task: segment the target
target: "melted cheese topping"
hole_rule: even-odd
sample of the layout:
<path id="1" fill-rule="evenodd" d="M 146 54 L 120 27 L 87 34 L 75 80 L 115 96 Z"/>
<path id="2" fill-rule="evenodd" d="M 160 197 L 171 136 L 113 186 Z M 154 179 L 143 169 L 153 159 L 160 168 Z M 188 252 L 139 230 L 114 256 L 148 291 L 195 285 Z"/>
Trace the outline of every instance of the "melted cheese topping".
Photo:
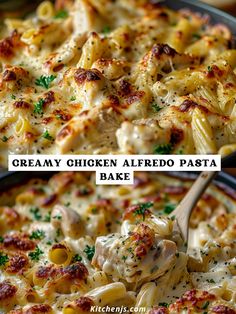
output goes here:
<path id="1" fill-rule="evenodd" d="M 187 253 L 175 225 L 174 217 L 168 217 L 187 191 L 192 182 L 172 178 L 161 174 L 136 173 L 134 186 L 96 186 L 94 174 L 86 173 L 71 173 L 67 172 L 54 175 L 48 180 L 35 179 L 2 195 L 0 199 L 0 313 L 22 314 L 39 313 L 89 313 L 91 306 L 120 306 L 145 308 L 142 312 L 151 314 L 160 313 L 235 313 L 236 291 L 236 236 L 235 232 L 236 218 L 236 199 L 214 186 L 210 187 L 199 202 L 191 217 L 190 239 L 189 248 Z"/>
<path id="2" fill-rule="evenodd" d="M 174 12 L 148 0 L 131 1 L 117 0 L 74 0 L 61 1 L 57 0 L 54 7 L 49 1 L 44 1 L 39 7 L 36 12 L 24 20 L 14 19 L 6 19 L 0 33 L 0 137 L 0 165 L 6 166 L 8 154 L 74 154 L 90 154 L 119 153 L 137 154 L 168 153 L 204 154 L 213 153 L 228 154 L 236 149 L 236 118 L 235 100 L 236 84 L 235 69 L 236 51 L 232 49 L 232 38 L 230 30 L 224 25 L 211 25 L 207 17 L 185 10 Z"/>

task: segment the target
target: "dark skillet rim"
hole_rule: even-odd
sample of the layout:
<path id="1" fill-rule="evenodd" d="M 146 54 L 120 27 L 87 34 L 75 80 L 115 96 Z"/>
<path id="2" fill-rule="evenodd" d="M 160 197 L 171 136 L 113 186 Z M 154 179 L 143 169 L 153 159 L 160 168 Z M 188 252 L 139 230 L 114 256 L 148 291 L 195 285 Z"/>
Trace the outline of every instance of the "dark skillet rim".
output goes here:
<path id="1" fill-rule="evenodd" d="M 232 199 L 236 201 L 236 178 L 229 174 L 223 171 L 219 172 L 216 177 L 213 181 L 213 183 L 216 187 L 222 191 L 228 196 L 232 198 Z M 199 172 L 188 172 L 184 171 L 180 172 L 175 171 L 173 172 L 166 172 L 166 174 L 174 178 L 180 179 L 184 181 L 190 181 L 190 180 L 194 181 L 197 177 L 199 174 Z"/>
<path id="2" fill-rule="evenodd" d="M 0 195 L 2 192 L 6 192 L 10 189 L 16 187 L 16 188 L 25 184 L 31 179 L 48 179 L 55 174 L 60 172 L 33 171 L 31 172 L 24 172 L 20 171 L 18 172 L 14 172 L 0 173 Z M 236 201 L 236 178 L 222 171 L 217 174 L 217 176 L 213 182 L 214 185 L 221 190 L 222 190 L 230 197 Z M 162 173 L 174 178 L 180 179 L 183 181 L 194 181 L 199 174 L 198 172 L 183 172 L 185 171 L 178 172 L 172 171 L 174 172 L 162 172 Z M 158 175 L 158 172 L 153 172 L 157 175 Z"/>
<path id="3" fill-rule="evenodd" d="M 235 36 L 236 34 L 236 17 L 233 16 L 228 13 L 210 5 L 206 3 L 201 2 L 197 0 L 194 1 L 190 0 L 179 0 L 175 1 L 171 0 L 161 0 L 159 3 L 168 7 L 175 10 L 182 9 L 189 9 L 197 13 L 203 13 L 208 14 L 211 19 L 212 24 L 218 23 L 222 23 L 228 25 L 231 29 Z"/>

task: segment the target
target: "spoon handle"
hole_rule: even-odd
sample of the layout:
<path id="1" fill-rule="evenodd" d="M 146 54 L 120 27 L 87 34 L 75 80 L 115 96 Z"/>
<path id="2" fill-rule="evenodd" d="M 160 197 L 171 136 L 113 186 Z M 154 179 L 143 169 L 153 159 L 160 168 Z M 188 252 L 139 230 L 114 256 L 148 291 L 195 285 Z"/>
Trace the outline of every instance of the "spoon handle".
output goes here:
<path id="1" fill-rule="evenodd" d="M 217 173 L 216 171 L 212 171 L 212 172 L 207 171 L 201 173 L 193 184 L 190 189 L 182 200 L 176 208 L 170 215 L 171 216 L 175 216 L 175 218 L 177 222 L 184 241 L 185 242 L 187 243 L 188 238 L 189 222 L 190 216 L 194 207 L 195 207 L 200 198 Z"/>

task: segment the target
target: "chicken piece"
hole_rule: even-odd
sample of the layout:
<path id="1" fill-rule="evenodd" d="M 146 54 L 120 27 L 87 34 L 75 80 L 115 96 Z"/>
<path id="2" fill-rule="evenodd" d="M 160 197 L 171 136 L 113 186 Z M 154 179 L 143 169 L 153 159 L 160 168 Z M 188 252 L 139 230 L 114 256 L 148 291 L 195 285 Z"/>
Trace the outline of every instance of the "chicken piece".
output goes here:
<path id="1" fill-rule="evenodd" d="M 128 121 L 124 121 L 121 126 L 117 131 L 116 134 L 118 145 L 121 151 L 126 153 L 135 154 L 147 154 L 152 153 L 154 148 L 154 144 L 164 144 L 169 142 L 171 134 L 170 130 L 166 129 L 162 129 L 159 125 L 157 120 L 153 119 L 144 119 L 138 120 L 132 122 L 132 123 Z"/>
<path id="2" fill-rule="evenodd" d="M 61 228 L 62 232 L 63 232 L 64 236 L 68 236 L 72 238 L 79 238 L 84 230 L 84 225 L 80 216 L 76 211 L 68 207 L 67 207 L 60 205 L 55 205 L 53 209 L 51 216 L 52 216 L 51 222 L 54 228 Z"/>
<path id="3" fill-rule="evenodd" d="M 154 232 L 160 236 L 167 238 L 172 236 L 174 223 L 172 219 L 168 217 L 164 216 L 156 216 L 151 212 L 150 207 L 152 207 L 152 203 L 139 203 L 141 204 L 136 204 L 129 207 L 125 210 L 123 217 L 123 222 L 121 228 L 121 235 L 128 235 L 130 231 L 134 230 L 138 223 L 145 221 L 145 225 L 151 228 Z"/>
<path id="4" fill-rule="evenodd" d="M 122 121 L 122 116 L 120 115 L 111 108 L 95 108 L 89 111 L 86 111 L 77 117 L 75 117 L 66 124 L 57 135 L 56 143 L 58 147 L 60 153 L 64 154 L 71 151 L 87 153 L 104 152 L 108 149 L 115 149 L 117 145 L 115 133 Z"/>
<path id="5" fill-rule="evenodd" d="M 107 236 L 98 237 L 95 244 L 95 254 L 92 261 L 93 265 L 101 269 L 115 280 L 123 279 L 129 283 L 134 283 L 139 285 L 144 282 L 152 280 L 161 276 L 175 264 L 176 257 L 175 255 L 177 250 L 176 245 L 173 241 L 168 240 L 164 240 L 154 233 L 155 232 L 143 223 L 134 229 L 127 237 L 120 234 L 111 234 Z"/>
<path id="6" fill-rule="evenodd" d="M 96 8 L 91 5 L 90 1 L 86 0 L 77 0 L 75 4 L 75 10 L 73 16 L 73 27 L 75 32 L 77 33 L 81 33 L 91 31 L 100 31 L 102 28 L 102 22 L 101 18 L 97 13 Z"/>

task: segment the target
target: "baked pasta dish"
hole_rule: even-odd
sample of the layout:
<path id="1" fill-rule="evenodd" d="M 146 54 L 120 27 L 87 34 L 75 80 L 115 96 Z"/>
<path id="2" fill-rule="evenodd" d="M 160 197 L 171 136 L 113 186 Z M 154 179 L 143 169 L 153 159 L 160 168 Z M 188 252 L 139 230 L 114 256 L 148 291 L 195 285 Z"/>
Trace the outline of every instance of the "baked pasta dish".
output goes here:
<path id="1" fill-rule="evenodd" d="M 54 174 L 49 180 L 35 179 L 2 195 L 0 201 L 0 313 L 19 314 L 61 313 L 65 314 L 110 313 L 116 309 L 116 313 L 129 313 L 166 314 L 189 313 L 236 314 L 236 196 L 235 191 L 221 189 L 215 186 L 210 187 L 199 202 L 192 215 L 190 225 L 190 239 L 187 252 L 171 213 L 187 191 L 192 182 L 160 174 L 136 173 L 134 186 L 95 186 L 95 176 L 90 173 L 65 173 Z"/>
<path id="2" fill-rule="evenodd" d="M 208 17 L 186 10 L 175 12 L 149 0 L 58 0 L 53 4 L 46 0 L 40 4 L 35 13 L 24 19 L 6 19 L 1 23 L 0 42 L 0 140 L 1 164 L 6 165 L 7 154 L 154 154 L 211 154 L 219 153 L 224 155 L 236 150 L 236 108 L 235 104 L 236 86 L 236 51 L 232 46 L 232 33 L 226 26 L 221 24 L 211 25 Z"/>

